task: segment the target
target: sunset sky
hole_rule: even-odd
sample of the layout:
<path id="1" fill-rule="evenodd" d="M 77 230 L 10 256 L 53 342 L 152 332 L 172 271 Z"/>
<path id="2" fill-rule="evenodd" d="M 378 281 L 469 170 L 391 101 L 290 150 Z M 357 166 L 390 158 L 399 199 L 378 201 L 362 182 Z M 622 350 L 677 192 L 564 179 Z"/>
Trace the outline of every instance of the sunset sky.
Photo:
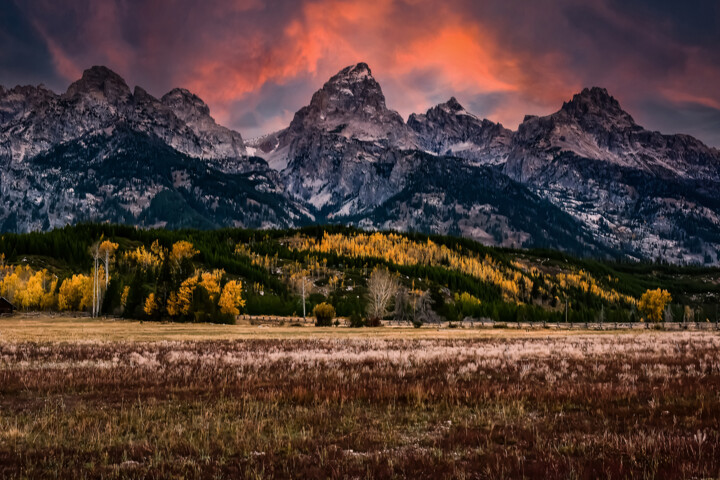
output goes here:
<path id="1" fill-rule="evenodd" d="M 549 114 L 585 86 L 605 86 L 642 125 L 668 133 L 688 133 L 720 148 L 720 1 L 599 0 L 595 1 L 549 0 L 442 0 L 230 0 L 0 0 L 0 85 L 43 84 L 60 93 L 90 65 L 106 65 L 123 76 L 131 87 L 139 84 L 158 97 L 177 85 L 188 88 L 206 101 L 218 122 L 236 129 L 248 138 L 285 127 L 293 115 L 332 74 L 358 61 L 368 62 L 385 93 L 388 105 L 406 117 L 454 96 L 472 112 L 515 129 L 525 114 Z"/>

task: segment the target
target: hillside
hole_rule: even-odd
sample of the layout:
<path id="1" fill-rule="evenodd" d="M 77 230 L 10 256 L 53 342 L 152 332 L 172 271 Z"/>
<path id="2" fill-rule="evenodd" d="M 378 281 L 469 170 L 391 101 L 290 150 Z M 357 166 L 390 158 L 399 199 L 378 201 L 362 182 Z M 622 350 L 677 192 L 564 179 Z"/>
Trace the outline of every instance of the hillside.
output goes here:
<path id="1" fill-rule="evenodd" d="M 307 313 L 323 301 L 332 305 L 338 316 L 370 318 L 368 286 L 374 271 L 387 272 L 397 286 L 378 318 L 411 323 L 458 321 L 466 317 L 508 321 L 565 321 L 579 322 L 598 321 L 638 321 L 646 316 L 639 299 L 647 290 L 667 289 L 673 300 L 663 314 L 664 319 L 716 320 L 720 269 L 581 260 L 552 251 L 499 249 L 456 237 L 362 231 L 341 226 L 311 227 L 288 230 L 146 230 L 116 225 L 83 224 L 42 233 L 6 234 L 0 238 L 0 293 L 22 310 L 93 310 L 93 246 L 102 241 L 97 270 L 100 314 L 155 320 L 233 322 L 238 313 L 291 316 L 302 314 L 301 290 L 305 282 Z M 105 253 L 107 248 L 109 279 L 105 275 Z"/>

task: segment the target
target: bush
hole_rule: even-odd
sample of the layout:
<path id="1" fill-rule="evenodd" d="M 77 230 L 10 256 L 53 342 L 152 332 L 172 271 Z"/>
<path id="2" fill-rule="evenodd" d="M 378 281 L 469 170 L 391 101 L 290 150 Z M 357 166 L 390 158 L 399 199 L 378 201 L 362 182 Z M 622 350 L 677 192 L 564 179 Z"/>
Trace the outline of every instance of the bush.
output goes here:
<path id="1" fill-rule="evenodd" d="M 417 321 L 413 321 L 412 324 L 414 328 L 418 328 L 422 327 L 423 323 L 422 321 L 416 320 Z"/>
<path id="2" fill-rule="evenodd" d="M 370 327 L 380 327 L 382 324 L 381 319 L 376 317 L 371 317 L 373 318 L 368 318 L 365 322 L 365 326 Z"/>
<path id="3" fill-rule="evenodd" d="M 353 312 L 350 316 L 349 320 L 350 322 L 350 327 L 355 328 L 359 328 L 364 326 L 365 324 L 361 316 L 357 312 Z"/>
<path id="4" fill-rule="evenodd" d="M 313 312 L 316 318 L 316 326 L 332 326 L 332 321 L 335 316 L 335 310 L 333 306 L 325 302 L 316 305 Z"/>

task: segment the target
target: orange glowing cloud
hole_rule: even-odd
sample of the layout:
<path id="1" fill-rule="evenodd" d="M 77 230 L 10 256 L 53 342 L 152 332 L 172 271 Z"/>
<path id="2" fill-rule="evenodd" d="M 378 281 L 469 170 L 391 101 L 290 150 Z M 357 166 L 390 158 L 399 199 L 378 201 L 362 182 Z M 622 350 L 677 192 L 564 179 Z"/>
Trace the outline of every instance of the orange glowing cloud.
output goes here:
<path id="1" fill-rule="evenodd" d="M 518 89 L 516 66 L 512 57 L 498 54 L 489 39 L 483 37 L 478 28 L 471 26 L 450 25 L 441 27 L 426 38 L 415 39 L 408 45 L 396 52 L 394 70 L 405 74 L 418 69 L 432 69 L 443 79 L 446 86 L 455 91 L 464 91 L 473 90 L 477 92 L 514 91 Z"/>
<path id="2" fill-rule="evenodd" d="M 157 96 L 176 86 L 187 87 L 206 101 L 219 122 L 239 129 L 254 128 L 250 135 L 282 126 L 328 78 L 349 64 L 367 62 L 386 94 L 388 106 L 407 116 L 455 96 L 474 113 L 514 128 L 525 114 L 549 114 L 584 86 L 604 86 L 621 100 L 654 96 L 670 102 L 689 102 L 720 110 L 720 65 L 716 45 L 699 45 L 697 31 L 685 42 L 641 10 L 630 16 L 631 8 L 606 0 L 584 3 L 571 0 L 555 0 L 550 9 L 546 2 L 508 2 L 501 0 L 277 0 L 205 0 L 201 5 L 192 0 L 172 0 L 171 5 L 157 0 L 66 0 L 27 0 L 20 5 L 44 40 L 56 72 L 69 81 L 76 80 L 82 69 L 102 63 L 124 75 L 130 85 L 140 84 Z"/>

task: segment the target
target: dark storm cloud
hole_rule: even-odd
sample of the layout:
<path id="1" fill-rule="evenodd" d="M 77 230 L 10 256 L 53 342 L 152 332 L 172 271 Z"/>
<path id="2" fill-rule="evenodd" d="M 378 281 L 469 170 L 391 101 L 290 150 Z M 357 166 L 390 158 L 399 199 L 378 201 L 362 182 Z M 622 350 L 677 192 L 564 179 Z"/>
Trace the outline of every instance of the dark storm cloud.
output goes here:
<path id="1" fill-rule="evenodd" d="M 326 79 L 344 66 L 366 60 L 386 93 L 388 105 L 406 116 L 455 96 L 472 111 L 515 128 L 525 114 L 549 114 L 584 86 L 604 85 L 637 118 L 651 128 L 690 133 L 719 146 L 712 112 L 720 109 L 720 7 L 716 1 L 679 2 L 644 0 L 602 0 L 583 2 L 573 0 L 501 1 L 450 0 L 442 3 L 431 0 L 209 0 L 200 3 L 193 0 L 31 0 L 11 2 L 1 0 L 0 84 L 42 82 L 61 89 L 92 64 L 106 64 L 125 77 L 130 85 L 140 84 L 157 96 L 176 86 L 188 87 L 207 101 L 218 120 L 242 131 L 247 137 L 283 127 Z"/>
<path id="2" fill-rule="evenodd" d="M 690 134 L 704 139 L 708 144 L 720 146 L 720 109 L 709 107 L 695 103 L 678 103 L 670 105 L 660 99 L 643 101 L 638 107 L 638 111 L 643 112 L 635 118 L 639 124 L 653 123 L 655 129 L 668 134 L 679 133 Z"/>
<path id="3" fill-rule="evenodd" d="M 43 83 L 50 87 L 56 88 L 63 84 L 63 80 L 56 73 L 51 55 L 46 44 L 38 34 L 35 28 L 11 0 L 0 0 L 0 84 L 10 87 L 19 84 L 36 84 Z"/>

